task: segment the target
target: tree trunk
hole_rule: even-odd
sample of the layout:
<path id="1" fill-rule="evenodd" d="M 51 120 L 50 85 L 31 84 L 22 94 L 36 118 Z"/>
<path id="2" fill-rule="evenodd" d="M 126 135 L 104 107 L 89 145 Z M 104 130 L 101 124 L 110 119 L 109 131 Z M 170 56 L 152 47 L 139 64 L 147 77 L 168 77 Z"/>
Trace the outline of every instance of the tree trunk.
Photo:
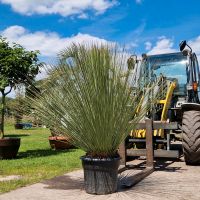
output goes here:
<path id="1" fill-rule="evenodd" d="M 5 108 L 5 96 L 6 96 L 4 92 L 4 90 L 1 91 L 2 95 L 2 99 L 1 106 L 2 104 L 1 113 L 1 130 L 0 130 L 1 132 L 0 135 L 2 139 L 4 136 L 4 122 Z"/>

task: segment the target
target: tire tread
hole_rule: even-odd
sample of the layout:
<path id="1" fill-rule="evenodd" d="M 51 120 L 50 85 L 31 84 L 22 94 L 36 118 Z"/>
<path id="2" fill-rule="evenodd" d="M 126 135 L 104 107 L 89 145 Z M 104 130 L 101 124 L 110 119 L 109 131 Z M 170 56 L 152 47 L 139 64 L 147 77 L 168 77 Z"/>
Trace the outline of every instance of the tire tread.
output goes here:
<path id="1" fill-rule="evenodd" d="M 186 164 L 194 165 L 199 164 L 200 164 L 200 111 L 196 111 L 193 110 L 189 111 L 185 111 L 183 114 L 182 126 L 183 136 L 183 151 Z"/>

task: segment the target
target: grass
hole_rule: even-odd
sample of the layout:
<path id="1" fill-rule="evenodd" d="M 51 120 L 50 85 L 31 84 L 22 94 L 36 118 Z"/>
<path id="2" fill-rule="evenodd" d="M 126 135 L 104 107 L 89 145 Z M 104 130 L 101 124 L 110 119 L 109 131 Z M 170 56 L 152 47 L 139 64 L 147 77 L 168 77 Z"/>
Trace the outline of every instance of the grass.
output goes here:
<path id="1" fill-rule="evenodd" d="M 85 153 L 79 149 L 72 149 L 68 150 L 60 151 L 51 150 L 48 140 L 50 133 L 48 129 L 38 128 L 33 128 L 29 130 L 15 130 L 12 125 L 8 124 L 5 128 L 6 136 L 19 137 L 21 138 L 21 144 L 18 155 L 17 159 L 9 160 L 0 160 L 0 177 L 4 176 L 13 175 L 20 175 L 22 178 L 18 180 L 0 182 L 0 193 L 6 192 L 20 187 L 38 182 L 42 180 L 51 178 L 55 176 L 61 175 L 67 172 L 72 171 L 81 167 L 81 163 L 79 157 Z"/>

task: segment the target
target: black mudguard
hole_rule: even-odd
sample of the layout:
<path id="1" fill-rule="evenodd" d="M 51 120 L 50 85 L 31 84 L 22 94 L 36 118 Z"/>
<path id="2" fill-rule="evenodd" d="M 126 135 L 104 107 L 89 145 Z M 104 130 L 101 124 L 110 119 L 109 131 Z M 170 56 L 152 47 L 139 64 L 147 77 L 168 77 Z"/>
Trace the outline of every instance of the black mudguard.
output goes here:
<path id="1" fill-rule="evenodd" d="M 186 103 L 182 104 L 181 108 L 183 112 L 186 111 L 195 110 L 196 111 L 200 111 L 200 104 L 194 103 Z"/>

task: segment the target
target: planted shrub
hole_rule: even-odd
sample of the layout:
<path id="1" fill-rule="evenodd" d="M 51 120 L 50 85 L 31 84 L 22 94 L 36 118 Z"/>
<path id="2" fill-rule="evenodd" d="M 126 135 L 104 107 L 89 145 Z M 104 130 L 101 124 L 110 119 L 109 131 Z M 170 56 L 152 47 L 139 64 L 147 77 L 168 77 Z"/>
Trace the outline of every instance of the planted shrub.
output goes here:
<path id="1" fill-rule="evenodd" d="M 131 89 L 132 79 L 132 72 L 127 66 L 127 53 L 119 51 L 118 47 L 113 47 L 106 45 L 101 46 L 93 44 L 92 46 L 77 45 L 73 45 L 62 52 L 59 56 L 57 65 L 48 70 L 50 75 L 40 93 L 36 91 L 34 97 L 30 101 L 39 117 L 47 124 L 60 130 L 60 132 L 65 133 L 69 136 L 74 145 L 84 150 L 86 154 L 82 159 L 83 163 L 85 180 L 85 188 L 88 193 L 103 194 L 115 192 L 117 188 L 117 169 L 119 165 L 119 157 L 117 151 L 120 144 L 127 136 L 134 127 L 134 123 L 138 122 L 146 113 L 147 104 L 142 108 L 140 114 L 136 114 L 137 107 L 143 94 L 144 97 L 145 93 L 136 91 L 134 96 Z"/>
<path id="2" fill-rule="evenodd" d="M 118 53 L 118 49 L 114 47 L 93 45 L 89 47 L 80 45 L 74 45 L 62 52 L 59 56 L 58 61 L 58 65 L 48 69 L 51 75 L 46 83 L 42 93 L 38 93 L 37 98 L 31 98 L 35 111 L 44 122 L 58 128 L 63 132 L 68 134 L 74 143 L 92 157 L 109 157 L 115 156 L 119 145 L 126 137 L 134 126 L 130 122 L 131 119 L 137 122 L 142 116 L 137 115 L 133 119 L 135 109 L 139 102 L 139 98 L 131 95 L 130 85 L 131 81 L 131 72 L 126 66 L 126 54 L 122 52 Z"/>

